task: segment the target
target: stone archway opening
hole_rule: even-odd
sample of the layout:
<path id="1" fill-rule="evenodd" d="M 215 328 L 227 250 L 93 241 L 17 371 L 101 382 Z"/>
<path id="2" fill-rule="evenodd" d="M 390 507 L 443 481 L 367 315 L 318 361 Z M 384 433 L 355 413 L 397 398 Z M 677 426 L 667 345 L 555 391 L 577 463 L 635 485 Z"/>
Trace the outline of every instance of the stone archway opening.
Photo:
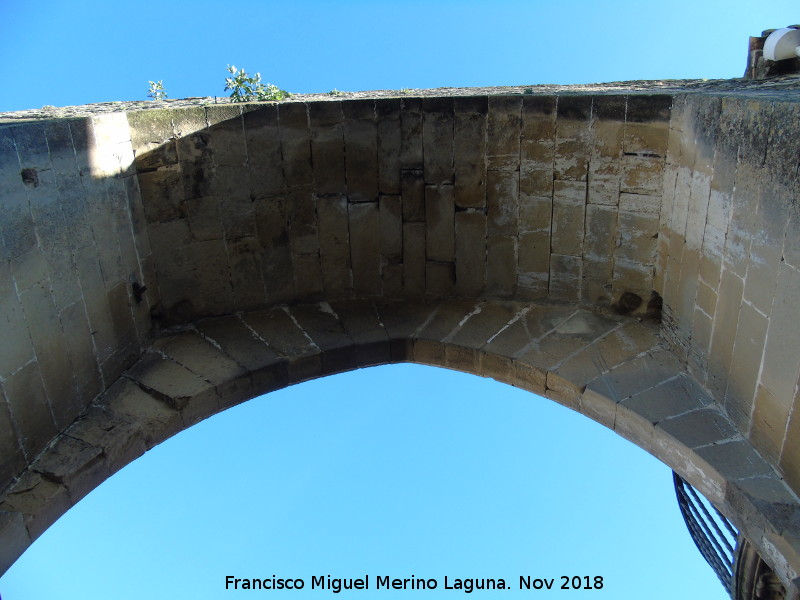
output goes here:
<path id="1" fill-rule="evenodd" d="M 401 577 L 414 573 L 444 580 L 443 576 L 505 577 L 516 585 L 517 575 L 557 577 L 582 570 L 602 571 L 610 585 L 633 589 L 652 580 L 654 565 L 663 560 L 677 561 L 663 541 L 671 523 L 685 542 L 683 554 L 697 567 L 697 576 L 682 568 L 686 582 L 707 577 L 712 594 L 721 589 L 691 546 L 672 497 L 667 468 L 648 480 L 640 479 L 659 466 L 648 456 L 602 427 L 543 398 L 479 377 L 413 365 L 392 365 L 315 380 L 246 402 L 191 428 L 147 453 L 83 500 L 64 519 L 100 494 L 130 470 L 138 473 L 138 505 L 151 514 L 127 535 L 115 529 L 110 537 L 122 547 L 104 552 L 126 559 L 128 578 L 133 560 L 145 559 L 137 577 L 144 586 L 162 575 L 174 583 L 191 573 L 210 573 L 214 593 L 221 591 L 227 565 L 241 577 L 260 573 L 309 578 L 320 569 L 354 577 L 377 563 Z M 186 436 L 197 441 L 156 466 L 152 460 Z M 181 517 L 190 529 L 182 534 L 194 549 L 188 555 L 173 545 Z M 109 513 L 101 529 L 136 517 L 126 512 L 131 508 Z M 603 552 L 612 539 L 630 539 L 624 556 Z M 363 540 L 358 549 L 335 559 L 335 550 L 353 537 Z M 236 461 L 251 464 L 244 480 L 226 476 Z M 371 518 L 385 522 L 385 529 L 373 536 L 362 521 Z M 252 461 L 242 455 L 260 438 L 263 455 Z M 300 462 L 301 449 L 312 442 L 325 449 Z M 93 565 L 94 578 L 113 584 L 114 576 Z M 445 572 L 439 555 L 452 554 L 456 569 Z M 384 461 L 389 450 L 389 461 L 383 473 L 365 472 Z M 416 379 L 419 385 L 396 393 L 395 386 Z M 346 480 L 344 492 L 328 487 L 338 477 Z M 181 500 L 171 500 L 167 488 L 183 488 Z M 212 532 L 227 529 L 222 542 L 211 541 Z M 419 490 L 420 478 L 434 482 L 434 489 Z M 334 443 L 353 439 L 345 455 Z M 567 529 L 566 519 L 577 523 L 577 531 Z M 613 570 L 611 564 L 626 563 L 626 569 Z M 344 379 L 337 390 L 331 385 L 337 377 Z M 103 513 L 89 504 L 89 512 Z M 258 553 L 247 561 L 247 551 Z"/>

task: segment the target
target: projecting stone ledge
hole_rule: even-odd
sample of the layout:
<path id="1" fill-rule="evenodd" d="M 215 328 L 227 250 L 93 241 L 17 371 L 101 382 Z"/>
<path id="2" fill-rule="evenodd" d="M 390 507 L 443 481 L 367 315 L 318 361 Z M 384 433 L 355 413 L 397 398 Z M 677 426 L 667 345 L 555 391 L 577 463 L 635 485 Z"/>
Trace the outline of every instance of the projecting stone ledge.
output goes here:
<path id="1" fill-rule="evenodd" d="M 786 101 L 797 101 L 794 91 L 800 90 L 800 75 L 792 74 L 772 78 L 768 80 L 735 79 L 649 80 L 567 85 L 543 84 L 457 88 L 450 87 L 422 89 L 384 90 L 294 94 L 280 103 L 361 99 L 457 96 L 502 95 L 512 94 L 531 95 L 588 94 L 714 94 L 727 96 L 744 94 Z M 233 103 L 228 97 L 209 96 L 178 99 L 106 102 L 64 107 L 46 106 L 39 109 L 29 109 L 11 112 L 0 112 L 0 124 L 25 121 L 85 117 L 102 113 L 163 108 L 180 108 Z M 251 102 L 246 104 L 267 104 Z"/>

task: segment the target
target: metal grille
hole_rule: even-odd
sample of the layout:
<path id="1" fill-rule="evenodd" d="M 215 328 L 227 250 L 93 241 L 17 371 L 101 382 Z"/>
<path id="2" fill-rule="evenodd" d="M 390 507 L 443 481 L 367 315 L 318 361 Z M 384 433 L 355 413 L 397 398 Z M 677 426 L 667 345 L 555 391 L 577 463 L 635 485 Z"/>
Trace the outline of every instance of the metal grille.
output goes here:
<path id="1" fill-rule="evenodd" d="M 734 561 L 734 554 L 738 533 L 727 518 L 725 517 L 690 485 L 677 474 L 672 473 L 679 507 L 690 534 L 699 551 L 716 574 L 730 596 L 732 588 Z"/>

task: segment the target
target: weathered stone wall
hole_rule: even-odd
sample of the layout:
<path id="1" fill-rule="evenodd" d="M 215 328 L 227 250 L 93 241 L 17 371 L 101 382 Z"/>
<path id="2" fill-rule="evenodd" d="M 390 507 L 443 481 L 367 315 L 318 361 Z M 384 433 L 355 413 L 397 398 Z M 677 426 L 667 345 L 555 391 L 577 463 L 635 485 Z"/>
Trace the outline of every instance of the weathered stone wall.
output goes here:
<path id="1" fill-rule="evenodd" d="M 660 267 L 657 284 L 664 297 L 665 320 L 664 329 L 698 381 L 709 389 L 730 417 L 764 457 L 775 465 L 793 488 L 800 492 L 800 438 L 797 385 L 800 368 L 800 320 L 796 302 L 800 291 L 798 184 L 800 105 L 793 102 L 754 101 L 746 98 L 698 97 L 677 97 L 672 115 L 659 244 Z"/>
<path id="2" fill-rule="evenodd" d="M 232 105 L 129 113 L 133 142 L 161 295 L 163 316 L 171 322 L 253 308 L 276 302 L 356 297 L 480 296 L 527 298 L 549 297 L 609 306 L 627 293 L 645 301 L 624 311 L 645 313 L 652 286 L 671 96 L 553 96 L 515 95 L 447 98 L 416 98 L 296 103 L 242 108 Z"/>
<path id="3" fill-rule="evenodd" d="M 2 259 L 0 263 L 0 395 L 0 481 L 7 482 L 22 472 L 26 466 L 138 357 L 151 329 L 148 308 L 133 301 L 131 281 L 146 282 L 150 257 L 126 115 L 118 113 L 86 118 L 14 125 L 0 128 L 0 226 Z"/>

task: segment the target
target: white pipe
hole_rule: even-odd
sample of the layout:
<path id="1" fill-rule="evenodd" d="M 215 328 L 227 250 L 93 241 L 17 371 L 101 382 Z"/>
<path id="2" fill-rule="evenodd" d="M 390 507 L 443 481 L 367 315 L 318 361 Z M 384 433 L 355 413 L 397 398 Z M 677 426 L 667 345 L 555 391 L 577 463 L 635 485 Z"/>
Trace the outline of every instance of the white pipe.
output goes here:
<path id="1" fill-rule="evenodd" d="M 800 56 L 800 30 L 789 28 L 783 28 L 774 31 L 767 37 L 764 44 L 763 53 L 764 58 L 774 61 L 783 60 Z"/>

